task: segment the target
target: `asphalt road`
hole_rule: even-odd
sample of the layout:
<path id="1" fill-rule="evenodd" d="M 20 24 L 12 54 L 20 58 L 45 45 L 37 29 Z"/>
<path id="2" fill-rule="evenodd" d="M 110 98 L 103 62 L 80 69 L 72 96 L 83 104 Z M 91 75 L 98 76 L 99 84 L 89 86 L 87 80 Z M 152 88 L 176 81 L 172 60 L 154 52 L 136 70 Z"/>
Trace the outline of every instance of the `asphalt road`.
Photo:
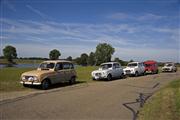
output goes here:
<path id="1" fill-rule="evenodd" d="M 81 84 L 77 86 L 73 87 L 74 86 L 60 88 L 56 88 L 52 90 L 47 91 L 42 94 L 36 94 L 25 97 L 21 99 L 12 100 L 1 104 L 0 105 L 1 120 L 11 119 L 16 120 L 16 119 L 21 120 L 19 119 L 37 120 L 35 119 L 41 120 L 47 119 L 54 120 L 52 119 L 65 120 L 113 120 L 132 120 L 135 116 L 139 108 L 139 104 L 136 100 L 140 93 L 154 93 L 169 82 L 175 79 L 180 78 L 180 72 L 175 73 L 163 73 L 155 75 L 151 75 L 136 77 L 131 77 L 124 79 L 116 80 L 107 82 L 105 81 L 96 82 L 85 84 Z"/>

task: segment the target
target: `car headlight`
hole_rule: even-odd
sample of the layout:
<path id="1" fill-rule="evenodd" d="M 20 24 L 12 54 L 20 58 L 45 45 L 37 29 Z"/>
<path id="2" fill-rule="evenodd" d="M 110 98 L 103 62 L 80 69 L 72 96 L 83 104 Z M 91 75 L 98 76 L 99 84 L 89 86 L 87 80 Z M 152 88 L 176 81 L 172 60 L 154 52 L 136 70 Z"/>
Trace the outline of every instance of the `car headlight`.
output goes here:
<path id="1" fill-rule="evenodd" d="M 35 82 L 36 81 L 39 79 L 35 76 L 33 77 Z"/>
<path id="2" fill-rule="evenodd" d="M 37 81 L 39 79 L 35 76 L 32 76 L 28 78 L 28 81 Z"/>

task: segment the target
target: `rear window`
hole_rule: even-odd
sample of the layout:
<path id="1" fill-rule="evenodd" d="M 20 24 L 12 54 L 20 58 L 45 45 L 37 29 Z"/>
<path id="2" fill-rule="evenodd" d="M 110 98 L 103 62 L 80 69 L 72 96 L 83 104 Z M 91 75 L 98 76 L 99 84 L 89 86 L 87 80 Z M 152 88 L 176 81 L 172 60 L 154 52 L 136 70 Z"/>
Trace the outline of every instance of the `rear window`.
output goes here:
<path id="1" fill-rule="evenodd" d="M 145 67 L 150 67 L 154 65 L 151 64 L 145 64 Z"/>
<path id="2" fill-rule="evenodd" d="M 130 63 L 129 62 L 128 67 L 132 67 L 137 66 L 137 63 Z"/>

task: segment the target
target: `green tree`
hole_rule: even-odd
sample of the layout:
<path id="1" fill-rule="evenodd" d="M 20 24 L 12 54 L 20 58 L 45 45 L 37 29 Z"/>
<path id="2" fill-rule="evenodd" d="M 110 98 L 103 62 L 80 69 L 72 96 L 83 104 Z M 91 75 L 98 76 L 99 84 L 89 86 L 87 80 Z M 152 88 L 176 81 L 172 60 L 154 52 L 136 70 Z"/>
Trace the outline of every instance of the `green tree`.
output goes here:
<path id="1" fill-rule="evenodd" d="M 4 57 L 10 62 L 12 63 L 13 61 L 13 59 L 17 58 L 17 55 L 16 48 L 12 46 L 8 45 L 9 46 L 6 46 L 3 50 Z"/>
<path id="2" fill-rule="evenodd" d="M 119 62 L 120 64 L 120 59 L 118 58 L 116 58 L 115 57 L 114 62 Z"/>
<path id="3" fill-rule="evenodd" d="M 71 61 L 72 61 L 72 57 L 70 56 L 66 58 L 66 60 Z"/>
<path id="4" fill-rule="evenodd" d="M 88 62 L 88 55 L 86 53 L 82 53 L 84 54 L 81 54 L 80 60 L 80 64 L 84 66 L 87 66 Z"/>
<path id="5" fill-rule="evenodd" d="M 128 62 L 134 62 L 134 60 L 132 59 Z"/>
<path id="6" fill-rule="evenodd" d="M 50 51 L 49 56 L 50 59 L 53 60 L 57 60 L 59 57 L 60 55 L 61 57 L 61 53 L 56 49 L 52 49 L 54 50 Z"/>
<path id="7" fill-rule="evenodd" d="M 91 66 L 95 65 L 95 53 L 91 52 L 89 55 L 88 60 L 88 65 L 92 65 Z"/>
<path id="8" fill-rule="evenodd" d="M 75 61 L 79 66 L 81 63 L 81 58 L 79 57 L 78 56 L 75 60 Z"/>
<path id="9" fill-rule="evenodd" d="M 113 59 L 115 60 L 113 61 L 118 62 L 123 66 L 126 66 L 128 62 L 126 61 L 124 61 L 118 58 Z"/>
<path id="10" fill-rule="evenodd" d="M 109 44 L 105 43 L 101 43 L 97 45 L 95 55 L 96 61 L 96 65 L 100 65 L 102 63 L 106 62 L 110 62 L 111 60 L 111 58 L 113 54 L 115 51 L 115 49 Z"/>

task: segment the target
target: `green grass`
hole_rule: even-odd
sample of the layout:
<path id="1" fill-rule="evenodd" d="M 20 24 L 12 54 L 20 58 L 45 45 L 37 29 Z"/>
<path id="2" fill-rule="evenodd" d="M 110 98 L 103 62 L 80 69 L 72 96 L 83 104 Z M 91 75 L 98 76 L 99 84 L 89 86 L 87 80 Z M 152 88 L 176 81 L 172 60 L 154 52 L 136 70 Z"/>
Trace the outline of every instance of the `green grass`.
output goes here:
<path id="1" fill-rule="evenodd" d="M 16 91 L 23 90 L 25 89 L 19 82 L 21 74 L 26 71 L 33 70 L 29 68 L 15 68 L 11 67 L 13 68 L 4 68 L 0 69 L 0 92 Z"/>
<path id="2" fill-rule="evenodd" d="M 28 89 L 29 88 L 25 88 L 19 83 L 20 81 L 20 77 L 22 73 L 30 70 L 34 70 L 31 68 L 18 68 L 11 67 L 7 68 L 4 68 L 0 69 L 0 92 L 5 92 L 16 91 L 20 91 Z M 81 82 L 90 82 L 92 81 L 91 76 L 91 72 L 97 68 L 97 67 L 92 66 L 84 67 L 80 67 L 80 66 L 76 68 L 77 74 L 78 76 L 77 80 Z"/>
<path id="3" fill-rule="evenodd" d="M 91 72 L 99 67 L 93 66 L 84 67 L 78 66 L 76 69 L 77 74 L 78 78 L 76 78 L 80 81 L 92 82 L 90 81 L 92 81 Z"/>
<path id="4" fill-rule="evenodd" d="M 173 81 L 167 86 L 166 87 L 162 89 L 154 95 L 153 96 L 150 101 L 147 102 L 144 107 L 140 110 L 139 119 L 140 120 L 180 120 L 180 78 L 179 80 Z"/>

